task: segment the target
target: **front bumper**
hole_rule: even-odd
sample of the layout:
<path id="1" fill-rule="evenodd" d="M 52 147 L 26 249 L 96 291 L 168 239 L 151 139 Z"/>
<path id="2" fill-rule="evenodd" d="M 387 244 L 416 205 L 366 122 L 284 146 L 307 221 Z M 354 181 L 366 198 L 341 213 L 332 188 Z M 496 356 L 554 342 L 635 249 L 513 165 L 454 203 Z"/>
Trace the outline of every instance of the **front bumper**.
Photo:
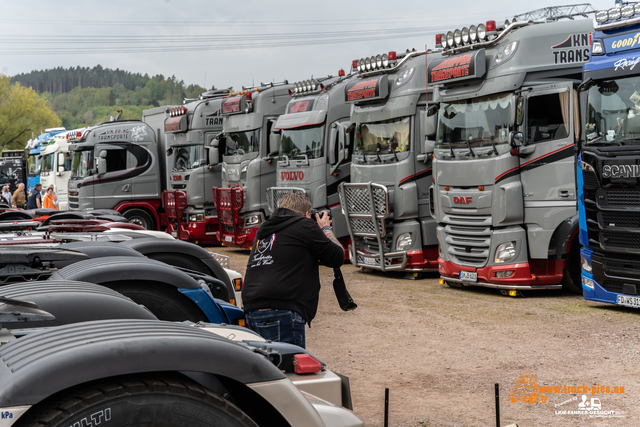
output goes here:
<path id="1" fill-rule="evenodd" d="M 552 262 L 554 271 L 552 275 L 539 276 L 532 274 L 529 262 L 491 266 L 486 266 L 481 268 L 463 267 L 439 258 L 439 271 L 442 279 L 447 282 L 451 282 L 471 286 L 478 286 L 506 290 L 531 290 L 562 289 L 562 285 L 558 283 L 547 283 L 556 281 L 558 267 L 561 273 L 564 267 L 564 260 L 544 260 Z M 477 272 L 477 281 L 462 280 L 460 277 L 460 271 Z M 514 271 L 509 277 L 496 277 L 497 273 L 504 271 Z"/>

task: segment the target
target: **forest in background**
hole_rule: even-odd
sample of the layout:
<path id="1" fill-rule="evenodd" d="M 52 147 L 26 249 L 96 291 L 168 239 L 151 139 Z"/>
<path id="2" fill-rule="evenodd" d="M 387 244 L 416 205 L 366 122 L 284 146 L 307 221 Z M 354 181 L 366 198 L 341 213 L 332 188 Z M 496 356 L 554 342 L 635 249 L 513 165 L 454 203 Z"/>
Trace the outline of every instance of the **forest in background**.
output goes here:
<path id="1" fill-rule="evenodd" d="M 19 82 L 22 87 L 29 87 L 47 100 L 52 109 L 60 119 L 61 125 L 68 129 L 73 129 L 108 121 L 110 115 L 115 116 L 117 110 L 123 110 L 122 119 L 141 119 L 143 110 L 164 105 L 181 105 L 184 98 L 196 98 L 202 93 L 208 90 L 198 85 L 188 85 L 174 76 L 166 78 L 162 75 L 149 76 L 118 69 L 114 70 L 98 65 L 92 68 L 85 67 L 57 68 L 15 75 L 11 79 L 11 83 Z"/>

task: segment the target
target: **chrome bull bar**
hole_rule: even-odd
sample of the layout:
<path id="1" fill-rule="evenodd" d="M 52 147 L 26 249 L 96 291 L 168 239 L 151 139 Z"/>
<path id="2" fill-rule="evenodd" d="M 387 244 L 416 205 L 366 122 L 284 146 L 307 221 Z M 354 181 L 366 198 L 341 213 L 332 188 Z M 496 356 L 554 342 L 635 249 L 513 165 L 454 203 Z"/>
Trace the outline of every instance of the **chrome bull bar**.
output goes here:
<path id="1" fill-rule="evenodd" d="M 306 192 L 303 188 L 291 187 L 271 187 L 266 190 L 267 201 L 267 205 L 270 216 L 276 210 L 282 197 L 287 194 L 295 193 L 307 196 Z"/>
<path id="2" fill-rule="evenodd" d="M 372 183 L 343 183 L 339 185 L 338 191 L 349 234 L 353 243 L 349 248 L 349 257 L 352 264 L 358 267 L 364 267 L 386 271 L 401 270 L 406 267 L 407 259 L 406 252 L 385 252 L 385 245 L 383 240 L 387 232 L 385 222 L 389 215 L 389 199 L 387 187 L 383 185 Z M 379 250 L 377 254 L 365 252 L 357 249 L 357 237 L 369 237 L 377 240 Z"/>

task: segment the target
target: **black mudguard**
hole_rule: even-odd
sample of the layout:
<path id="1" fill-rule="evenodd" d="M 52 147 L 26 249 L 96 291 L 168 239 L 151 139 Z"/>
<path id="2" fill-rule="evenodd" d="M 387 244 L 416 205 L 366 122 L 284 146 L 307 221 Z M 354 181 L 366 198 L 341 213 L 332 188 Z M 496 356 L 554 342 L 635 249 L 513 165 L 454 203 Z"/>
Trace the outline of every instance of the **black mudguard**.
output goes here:
<path id="1" fill-rule="evenodd" d="M 31 212 L 22 210 L 17 210 L 13 211 L 7 211 L 0 213 L 0 221 L 11 221 L 32 220 L 36 218 Z"/>
<path id="2" fill-rule="evenodd" d="M 187 274 L 165 263 L 146 258 L 122 256 L 89 259 L 71 264 L 53 274 L 49 280 L 71 280 L 102 284 L 123 281 L 139 281 L 143 283 L 165 283 L 178 288 L 201 288 L 200 284 Z"/>
<path id="3" fill-rule="evenodd" d="M 52 220 L 65 220 L 69 219 L 74 220 L 82 220 L 95 219 L 92 215 L 84 213 L 77 211 L 58 211 L 52 214 L 42 222 L 41 227 L 48 226 Z"/>
<path id="4" fill-rule="evenodd" d="M 126 247 L 114 242 L 100 241 L 89 241 L 87 242 L 75 242 L 62 244 L 57 247 L 61 249 L 71 250 L 85 254 L 92 259 L 113 256 L 127 256 L 141 258 L 146 258 L 141 253 L 130 248 Z M 70 261 L 68 262 L 59 262 L 56 264 L 59 268 L 63 268 L 71 264 L 76 261 Z"/>
<path id="5" fill-rule="evenodd" d="M 68 325 L 49 329 L 31 334 L 0 347 L 0 407 L 8 407 L 37 404 L 47 397 L 73 386 L 104 378 L 149 372 L 168 372 L 183 371 L 207 373 L 226 377 L 243 384 L 284 379 L 285 375 L 266 358 L 249 350 L 244 346 L 203 330 L 180 324 L 147 320 L 105 320 Z"/>
<path id="6" fill-rule="evenodd" d="M 48 319 L 41 321 L 34 321 L 27 318 L 22 321 L 2 324 L 9 329 L 24 329 L 48 327 L 95 320 L 118 319 L 137 319 L 158 320 L 155 316 L 147 309 L 119 293 L 106 287 L 90 283 L 73 281 L 55 281 L 51 280 L 19 283 L 3 286 L 0 292 L 4 297 L 19 301 L 35 303 L 39 308 L 53 315 L 56 319 Z"/>
<path id="7" fill-rule="evenodd" d="M 201 247 L 192 243 L 178 240 L 161 239 L 153 238 L 143 238 L 124 241 L 119 244 L 136 250 L 149 258 L 158 260 L 177 267 L 188 268 L 213 277 L 221 281 L 227 286 L 230 297 L 234 295 L 234 289 L 228 276 L 221 265 L 213 258 L 212 254 Z"/>
<path id="8" fill-rule="evenodd" d="M 548 255 L 549 253 L 549 258 L 561 258 L 566 255 L 570 248 L 568 247 L 569 239 L 574 232 L 579 226 L 579 218 L 577 214 L 564 220 L 555 230 L 550 241 Z"/>

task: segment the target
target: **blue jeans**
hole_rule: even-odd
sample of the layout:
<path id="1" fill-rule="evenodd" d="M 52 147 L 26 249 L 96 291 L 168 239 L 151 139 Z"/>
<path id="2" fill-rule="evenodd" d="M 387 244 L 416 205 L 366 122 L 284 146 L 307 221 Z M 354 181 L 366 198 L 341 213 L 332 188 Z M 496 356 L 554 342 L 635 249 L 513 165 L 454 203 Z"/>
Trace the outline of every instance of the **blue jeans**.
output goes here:
<path id="1" fill-rule="evenodd" d="M 299 346 L 305 349 L 305 321 L 299 313 L 291 311 L 274 309 L 276 310 L 255 310 L 245 314 L 246 321 L 252 331 L 256 332 L 265 339 L 270 341 L 291 343 Z"/>

